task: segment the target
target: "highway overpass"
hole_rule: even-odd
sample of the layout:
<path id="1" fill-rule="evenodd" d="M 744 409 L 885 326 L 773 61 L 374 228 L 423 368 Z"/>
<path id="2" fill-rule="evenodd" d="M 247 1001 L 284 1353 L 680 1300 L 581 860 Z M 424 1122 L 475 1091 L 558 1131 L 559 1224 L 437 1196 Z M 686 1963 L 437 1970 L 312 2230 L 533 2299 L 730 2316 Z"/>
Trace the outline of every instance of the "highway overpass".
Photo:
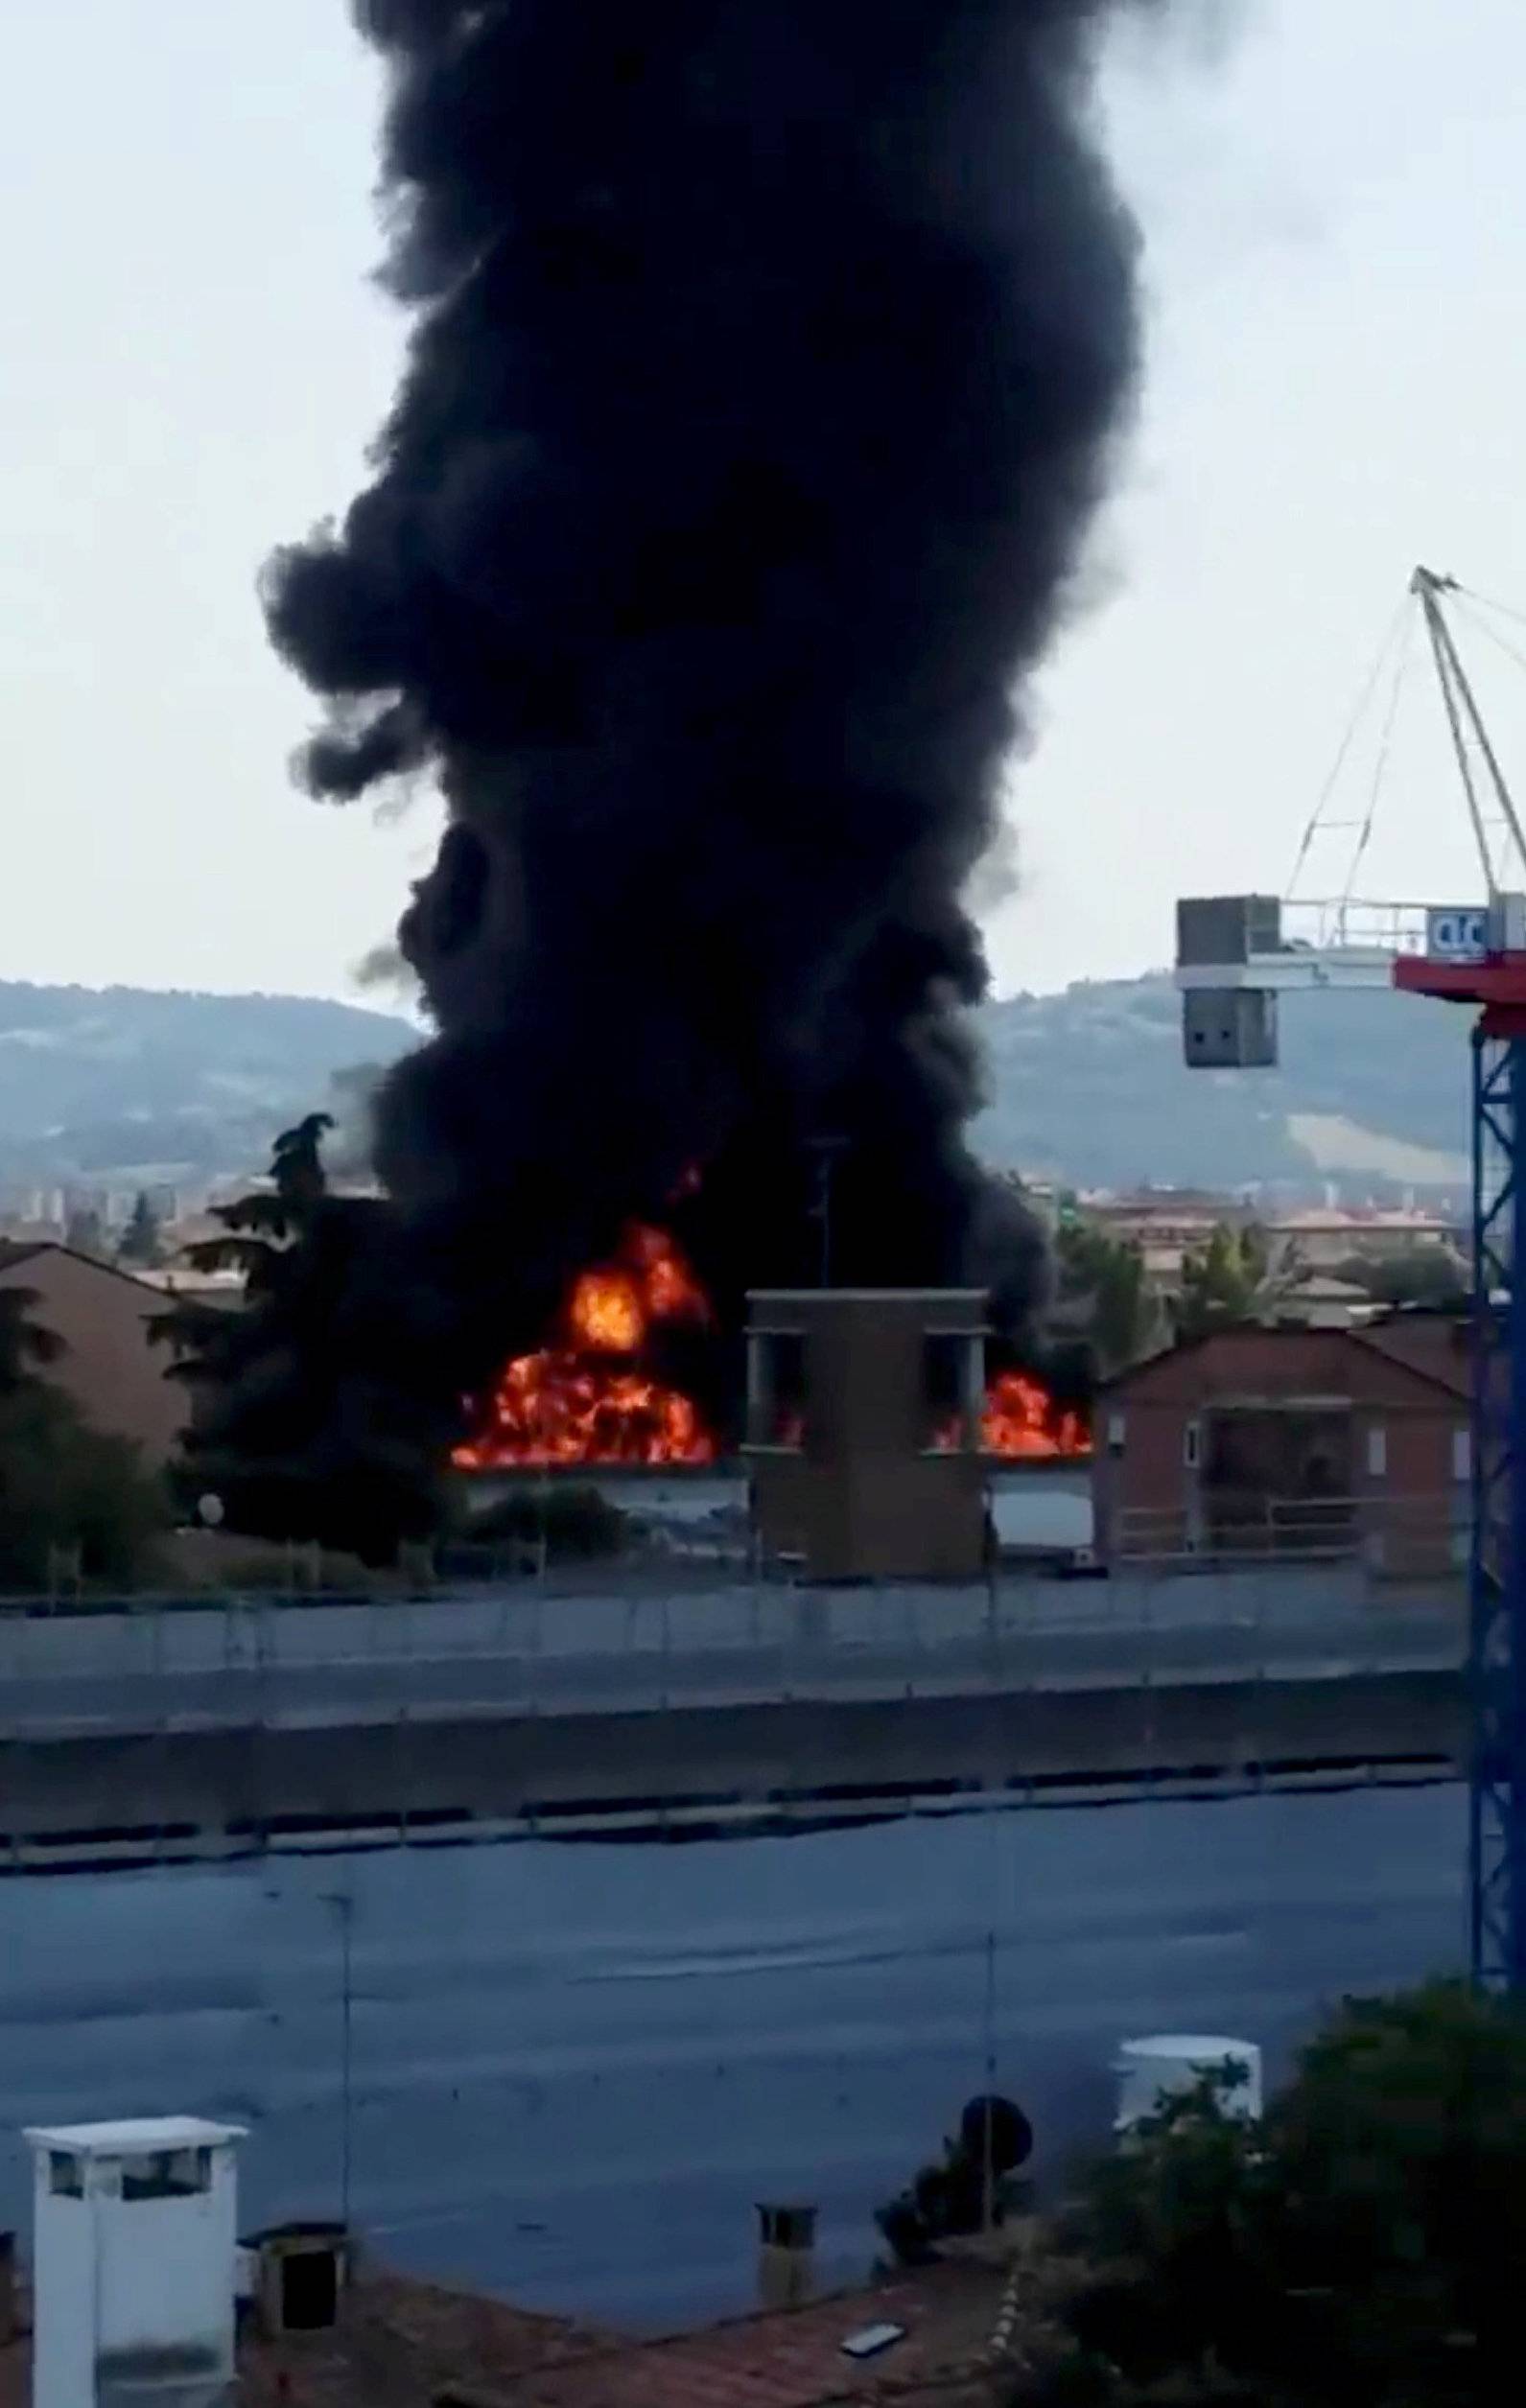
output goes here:
<path id="1" fill-rule="evenodd" d="M 454 1832 L 712 1828 L 901 1811 L 909 1797 L 1075 1794 L 1079 1790 L 1441 1775 L 1456 1767 L 1464 1742 L 1462 1602 L 1449 1589 L 1395 1586 L 1343 1562 L 1073 1581 L 1006 1577 L 992 1586 L 802 1589 L 678 1567 L 666 1577 L 617 1572 L 417 1601 L 299 1605 L 275 1601 L 0 1617 L 0 1866 L 142 1859 L 367 1837 L 377 1845 Z"/>

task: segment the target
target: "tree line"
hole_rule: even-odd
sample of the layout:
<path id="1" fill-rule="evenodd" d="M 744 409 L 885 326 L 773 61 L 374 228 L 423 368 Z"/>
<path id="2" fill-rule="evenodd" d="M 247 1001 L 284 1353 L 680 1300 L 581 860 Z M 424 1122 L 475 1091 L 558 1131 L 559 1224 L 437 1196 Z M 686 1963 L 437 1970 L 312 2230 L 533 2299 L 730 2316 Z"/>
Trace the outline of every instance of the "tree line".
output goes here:
<path id="1" fill-rule="evenodd" d="M 1199 1339 L 1220 1328 L 1275 1319 L 1293 1305 L 1309 1270 L 1295 1245 L 1277 1250 L 1266 1227 L 1254 1221 L 1216 1224 L 1183 1258 L 1179 1281 L 1170 1291 L 1150 1280 L 1140 1246 L 1110 1231 L 1068 1197 L 1061 1202 L 1055 1240 L 1058 1306 L 1085 1335 L 1101 1376 L 1114 1375 L 1166 1344 Z M 1422 1305 L 1460 1310 L 1467 1300 L 1467 1277 L 1461 1261 L 1442 1244 L 1410 1244 L 1374 1258 L 1355 1254 L 1337 1265 L 1332 1275 L 1380 1308 Z"/>

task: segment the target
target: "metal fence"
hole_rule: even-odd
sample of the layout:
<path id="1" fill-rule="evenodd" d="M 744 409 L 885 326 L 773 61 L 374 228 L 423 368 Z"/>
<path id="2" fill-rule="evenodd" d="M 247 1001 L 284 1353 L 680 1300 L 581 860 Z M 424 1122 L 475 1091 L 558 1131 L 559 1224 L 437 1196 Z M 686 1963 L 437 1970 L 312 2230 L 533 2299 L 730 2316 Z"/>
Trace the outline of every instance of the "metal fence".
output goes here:
<path id="1" fill-rule="evenodd" d="M 1139 1569 L 1153 1566 L 1208 1571 L 1269 1559 L 1290 1564 L 1356 1562 L 1376 1578 L 1460 1578 L 1468 1558 L 1468 1495 L 1463 1488 L 1455 1494 L 1395 1499 L 1372 1496 L 1293 1499 L 1216 1499 L 1208 1491 L 1189 1508 L 1122 1508 L 1112 1517 L 1103 1538 L 1103 1550 L 1113 1562 Z"/>
<path id="2" fill-rule="evenodd" d="M 0 1732 L 14 1736 L 274 1724 L 341 1726 L 384 1719 L 597 1713 L 797 1699 L 945 1696 L 1312 1677 L 1455 1667 L 1464 1657 L 1465 1623 L 1460 1597 L 1432 1584 L 1372 1580 L 1359 1563 L 1227 1569 L 1215 1579 L 1157 1575 L 1068 1583 L 1004 1576 L 972 1587 L 788 1588 L 745 1581 L 556 1593 L 536 1584 L 495 1593 L 304 1605 L 266 1598 L 210 1607 L 143 1601 L 127 1611 L 87 1614 L 0 1613 Z"/>

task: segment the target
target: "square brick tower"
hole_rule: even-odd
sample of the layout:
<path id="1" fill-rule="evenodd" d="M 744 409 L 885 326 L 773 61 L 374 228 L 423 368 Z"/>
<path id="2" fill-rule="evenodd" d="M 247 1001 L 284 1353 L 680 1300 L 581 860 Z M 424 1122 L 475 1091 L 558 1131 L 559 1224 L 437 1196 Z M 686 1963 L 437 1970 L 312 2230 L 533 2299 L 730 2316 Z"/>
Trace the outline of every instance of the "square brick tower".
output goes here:
<path id="1" fill-rule="evenodd" d="M 982 1291 L 821 1289 L 756 1292 L 749 1297 L 747 1446 L 758 1531 L 768 1554 L 798 1563 L 808 1578 L 824 1580 L 976 1578 L 985 1562 L 985 1484 L 978 1445 L 988 1298 Z"/>

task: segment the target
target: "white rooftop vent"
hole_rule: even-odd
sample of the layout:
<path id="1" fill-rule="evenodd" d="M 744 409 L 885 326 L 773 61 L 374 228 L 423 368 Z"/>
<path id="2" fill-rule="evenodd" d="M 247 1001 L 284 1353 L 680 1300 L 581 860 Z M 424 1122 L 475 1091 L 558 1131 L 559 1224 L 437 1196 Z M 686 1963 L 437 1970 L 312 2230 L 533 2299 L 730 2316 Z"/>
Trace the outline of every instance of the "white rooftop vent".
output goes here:
<path id="1" fill-rule="evenodd" d="M 1115 2130 L 1124 2136 L 1159 2110 L 1167 2099 L 1196 2088 L 1206 2076 L 1231 2070 L 1232 2078 L 1221 2096 L 1225 2113 L 1253 2120 L 1261 2116 L 1263 2096 L 1261 2050 L 1255 2043 L 1221 2036 L 1167 2034 L 1136 2038 L 1123 2043 L 1114 2069 L 1119 2086 Z"/>
<path id="2" fill-rule="evenodd" d="M 35 2157 L 33 2408 L 212 2408 L 223 2399 L 233 2379 L 236 2229 L 236 2145 L 243 2128 L 181 2116 L 28 2129 Z"/>

